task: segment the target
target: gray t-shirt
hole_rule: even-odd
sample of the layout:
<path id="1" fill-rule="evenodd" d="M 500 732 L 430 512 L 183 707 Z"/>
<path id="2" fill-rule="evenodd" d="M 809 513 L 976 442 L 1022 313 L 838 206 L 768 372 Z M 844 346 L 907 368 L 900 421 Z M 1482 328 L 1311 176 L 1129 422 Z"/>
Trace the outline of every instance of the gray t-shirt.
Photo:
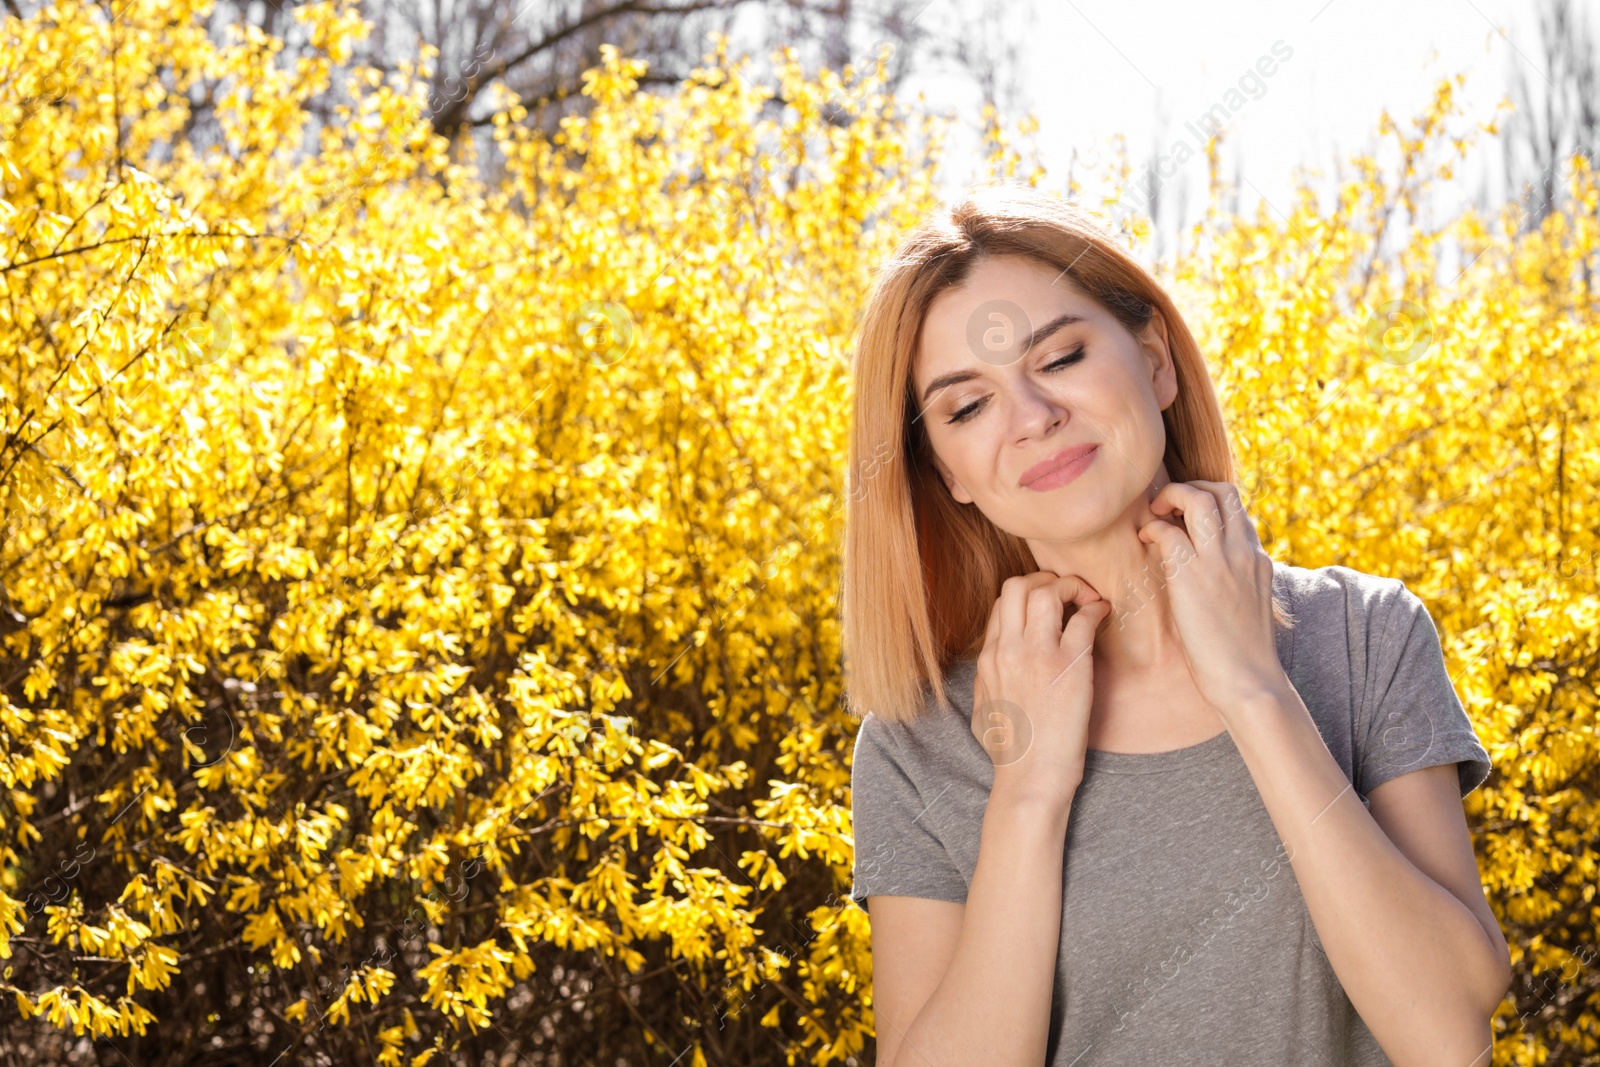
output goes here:
<path id="1" fill-rule="evenodd" d="M 1207 741 L 1172 751 L 1142 754 L 1089 751 L 1064 840 L 1063 904 L 1046 1067 L 1103 1067 L 1185 1062 L 1270 1067 L 1299 1064 L 1333 1067 L 1388 1067 L 1390 1063 L 1345 993 L 1324 952 L 1281 841 L 1230 733 L 1225 730 Z M 1279 659 L 1363 803 L 1375 787 L 1410 770 L 1456 763 L 1463 797 L 1485 780 L 1492 767 L 1447 673 L 1436 628 L 1423 603 L 1400 582 L 1335 565 L 1309 569 L 1274 561 L 1274 590 L 1288 598 L 1296 628 L 1276 628 Z M 892 724 L 869 713 L 860 725 L 853 755 L 852 796 L 855 866 L 851 899 L 862 905 L 872 895 L 918 896 L 964 903 L 975 868 L 994 766 L 970 730 L 976 660 L 957 662 L 948 675 L 953 706 L 931 707 L 911 725 Z"/>

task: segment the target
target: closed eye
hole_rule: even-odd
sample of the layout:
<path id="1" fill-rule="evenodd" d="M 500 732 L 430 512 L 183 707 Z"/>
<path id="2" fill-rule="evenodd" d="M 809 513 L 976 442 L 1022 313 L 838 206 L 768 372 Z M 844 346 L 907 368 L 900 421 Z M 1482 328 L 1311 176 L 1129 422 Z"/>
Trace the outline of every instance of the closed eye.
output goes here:
<path id="1" fill-rule="evenodd" d="M 1052 371 L 1069 366 L 1077 362 L 1083 357 L 1084 350 L 1082 345 L 1047 365 L 1044 369 L 1048 371 Z"/>
<path id="2" fill-rule="evenodd" d="M 1053 373 L 1078 362 L 1084 357 L 1084 347 L 1080 345 L 1076 348 L 1041 368 L 1047 372 Z M 954 424 L 964 422 L 972 416 L 987 402 L 987 397 L 973 402 L 963 407 L 951 418 L 947 420 L 947 424 Z"/>

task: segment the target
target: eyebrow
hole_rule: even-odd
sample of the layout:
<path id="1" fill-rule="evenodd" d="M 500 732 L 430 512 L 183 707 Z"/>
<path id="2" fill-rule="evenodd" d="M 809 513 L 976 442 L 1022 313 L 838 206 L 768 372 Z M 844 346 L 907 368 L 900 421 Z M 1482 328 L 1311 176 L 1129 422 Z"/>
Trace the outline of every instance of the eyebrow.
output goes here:
<path id="1" fill-rule="evenodd" d="M 1071 325 L 1086 321 L 1082 316 L 1071 313 L 1064 313 L 1051 320 L 1030 334 L 1021 349 L 1023 355 L 1042 342 L 1061 329 Z M 940 390 L 981 376 L 979 371 L 971 369 L 948 373 L 935 378 L 928 384 L 922 396 L 922 400 L 925 404 L 934 393 Z"/>

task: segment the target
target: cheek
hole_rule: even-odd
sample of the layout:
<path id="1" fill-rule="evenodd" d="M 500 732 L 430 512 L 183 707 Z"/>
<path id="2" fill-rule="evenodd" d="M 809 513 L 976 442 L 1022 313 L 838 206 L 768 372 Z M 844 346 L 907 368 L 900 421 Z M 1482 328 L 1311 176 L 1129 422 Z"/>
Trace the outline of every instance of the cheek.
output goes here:
<path id="1" fill-rule="evenodd" d="M 966 432 L 958 434 L 942 432 L 929 426 L 929 441 L 933 448 L 940 483 L 948 487 L 946 476 L 961 485 L 978 500 L 982 501 L 987 485 L 999 475 L 990 465 L 999 453 L 998 438 L 993 439 L 987 428 L 969 427 Z M 955 426 L 942 429 L 954 430 Z"/>
<path id="2" fill-rule="evenodd" d="M 1107 377 L 1103 389 L 1097 389 L 1092 397 L 1085 397 L 1081 411 L 1090 427 L 1084 433 L 1106 441 L 1124 473 L 1134 481 L 1142 483 L 1152 478 L 1165 456 L 1167 434 L 1161 411 L 1147 382 L 1119 374 Z"/>
<path id="3" fill-rule="evenodd" d="M 1145 490 L 1166 459 L 1166 426 L 1155 400 L 1132 379 L 1124 379 L 1091 396 L 1081 397 L 1076 413 L 1084 420 L 1071 436 L 1078 440 L 1091 437 L 1101 443 L 1101 452 L 1107 468 L 1101 471 L 1102 485 L 1115 498 L 1126 499 Z"/>
<path id="4" fill-rule="evenodd" d="M 1129 425 L 1136 425 L 1145 441 L 1144 449 L 1159 458 L 1165 452 L 1166 428 L 1163 413 L 1152 383 L 1147 377 L 1132 377 L 1129 381 L 1124 403 L 1129 413 Z"/>
<path id="5" fill-rule="evenodd" d="M 1162 412 L 1155 404 L 1152 398 L 1140 398 L 1149 402 L 1133 405 L 1127 425 L 1131 428 L 1136 427 L 1137 440 L 1130 442 L 1130 455 L 1138 455 L 1141 475 L 1152 476 L 1165 455 L 1167 435 Z"/>

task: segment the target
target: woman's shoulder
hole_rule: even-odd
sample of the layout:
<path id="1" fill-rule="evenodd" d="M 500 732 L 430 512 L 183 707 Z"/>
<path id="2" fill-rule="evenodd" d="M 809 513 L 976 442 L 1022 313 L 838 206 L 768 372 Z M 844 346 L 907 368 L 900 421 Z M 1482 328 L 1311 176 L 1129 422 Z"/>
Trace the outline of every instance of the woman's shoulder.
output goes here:
<path id="1" fill-rule="evenodd" d="M 921 710 L 909 720 L 895 721 L 869 711 L 861 720 L 857 736 L 858 749 L 892 750 L 911 772 L 931 764 L 947 771 L 954 764 L 970 764 L 974 749 L 980 756 L 984 752 L 970 732 L 977 662 L 975 657 L 967 660 L 956 659 L 942 670 L 946 699 L 941 702 L 933 699 L 933 687 L 925 681 L 922 687 L 923 700 Z"/>
<path id="2" fill-rule="evenodd" d="M 1366 690 L 1371 668 L 1382 668 L 1389 645 L 1404 638 L 1428 612 L 1421 600 L 1398 579 L 1372 574 L 1339 564 L 1305 567 L 1274 561 L 1274 590 L 1284 595 L 1293 618 L 1292 629 L 1278 631 L 1279 655 L 1297 686 L 1331 693 Z"/>
<path id="3" fill-rule="evenodd" d="M 1368 573 L 1338 564 L 1304 567 L 1273 559 L 1274 585 L 1289 594 L 1297 622 L 1306 612 L 1314 616 L 1365 617 L 1390 606 L 1409 592 L 1401 580 Z"/>

